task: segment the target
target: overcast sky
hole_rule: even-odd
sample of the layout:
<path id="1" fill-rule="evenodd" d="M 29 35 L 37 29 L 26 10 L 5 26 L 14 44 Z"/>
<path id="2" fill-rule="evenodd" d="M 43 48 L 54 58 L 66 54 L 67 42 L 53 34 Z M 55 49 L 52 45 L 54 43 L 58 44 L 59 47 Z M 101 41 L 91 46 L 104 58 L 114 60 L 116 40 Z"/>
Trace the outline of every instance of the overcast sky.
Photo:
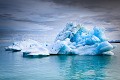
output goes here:
<path id="1" fill-rule="evenodd" d="M 0 0 L 0 30 L 6 29 L 13 30 L 36 30 L 42 30 L 51 32 L 55 32 L 52 34 L 55 35 L 65 27 L 66 23 L 71 22 L 77 23 L 81 24 L 86 27 L 89 28 L 96 26 L 105 27 L 107 36 L 111 39 L 109 40 L 116 39 L 120 39 L 120 1 L 118 0 Z"/>

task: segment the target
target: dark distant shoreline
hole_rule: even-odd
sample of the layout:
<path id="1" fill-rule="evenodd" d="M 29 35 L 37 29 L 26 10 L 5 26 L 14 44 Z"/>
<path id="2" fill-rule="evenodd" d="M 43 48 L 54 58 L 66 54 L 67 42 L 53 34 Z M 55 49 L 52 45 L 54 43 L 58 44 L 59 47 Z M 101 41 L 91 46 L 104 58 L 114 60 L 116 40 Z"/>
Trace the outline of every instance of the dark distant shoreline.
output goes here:
<path id="1" fill-rule="evenodd" d="M 110 40 L 112 41 L 108 41 L 111 43 L 120 43 L 120 40 Z"/>

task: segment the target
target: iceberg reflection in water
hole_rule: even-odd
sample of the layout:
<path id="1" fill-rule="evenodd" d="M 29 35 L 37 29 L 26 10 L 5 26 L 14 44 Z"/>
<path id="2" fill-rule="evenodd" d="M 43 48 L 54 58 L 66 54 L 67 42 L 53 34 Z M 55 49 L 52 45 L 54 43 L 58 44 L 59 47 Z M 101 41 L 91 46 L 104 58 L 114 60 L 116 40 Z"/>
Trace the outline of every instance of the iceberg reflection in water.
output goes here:
<path id="1" fill-rule="evenodd" d="M 59 74 L 60 72 L 61 73 L 60 75 L 64 76 L 65 78 L 70 80 L 71 78 L 71 80 L 74 79 L 78 80 L 81 79 L 86 80 L 91 79 L 95 79 L 99 80 L 104 79 L 108 76 L 106 76 L 106 71 L 108 67 L 106 66 L 109 65 L 111 58 L 110 56 L 68 56 L 68 57 L 64 55 L 60 55 L 62 56 L 56 56 L 55 61 L 54 59 L 55 63 L 59 63 L 56 65 L 59 66 L 60 70 Z"/>

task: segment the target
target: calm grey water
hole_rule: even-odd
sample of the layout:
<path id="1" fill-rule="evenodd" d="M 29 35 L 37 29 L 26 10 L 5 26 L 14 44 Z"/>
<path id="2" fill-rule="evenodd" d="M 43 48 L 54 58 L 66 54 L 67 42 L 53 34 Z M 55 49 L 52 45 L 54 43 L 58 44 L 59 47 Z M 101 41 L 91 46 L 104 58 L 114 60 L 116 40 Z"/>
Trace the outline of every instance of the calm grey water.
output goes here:
<path id="1" fill-rule="evenodd" d="M 12 42 L 16 40 L 22 40 L 22 38 L 31 38 L 31 37 L 35 39 L 35 38 L 38 33 L 31 32 L 19 32 L 15 32 L 13 31 L 9 33 L 4 31 L 4 35 L 6 35 L 5 37 L 1 36 L 0 37 L 1 41 L 0 39 L 0 80 L 119 80 L 120 78 L 119 73 L 120 75 L 120 44 L 112 44 L 118 46 L 113 52 L 116 54 L 113 56 L 88 56 L 70 55 L 72 56 L 64 55 L 57 55 L 39 58 L 33 58 L 23 57 L 21 52 L 12 52 L 6 51 L 5 52 L 4 47 L 9 45 Z M 31 36 L 30 37 L 30 33 L 33 35 Z M 39 37 L 41 37 L 40 34 Z M 37 39 L 39 40 L 40 39 L 36 38 Z M 1 33 L 2 35 L 2 30 Z"/>

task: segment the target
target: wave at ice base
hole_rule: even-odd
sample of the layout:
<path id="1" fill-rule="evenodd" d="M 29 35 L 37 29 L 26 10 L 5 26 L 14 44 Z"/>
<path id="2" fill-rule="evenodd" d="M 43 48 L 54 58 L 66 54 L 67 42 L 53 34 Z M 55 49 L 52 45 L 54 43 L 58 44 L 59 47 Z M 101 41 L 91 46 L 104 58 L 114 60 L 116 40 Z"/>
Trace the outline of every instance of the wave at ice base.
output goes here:
<path id="1" fill-rule="evenodd" d="M 16 42 L 12 45 L 7 47 L 6 50 L 18 51 L 21 50 L 24 54 L 31 55 L 42 55 L 59 54 L 70 54 L 87 55 L 113 55 L 115 54 L 111 52 L 114 47 L 109 43 L 104 33 L 104 29 L 98 28 L 100 27 L 95 27 L 91 30 L 87 30 L 86 28 L 82 27 L 79 25 L 73 25 L 73 23 L 68 23 L 70 24 L 67 24 L 65 28 L 58 34 L 53 44 L 49 44 L 45 43 L 41 44 L 40 42 L 32 40 L 28 39 L 30 40 Z"/>

